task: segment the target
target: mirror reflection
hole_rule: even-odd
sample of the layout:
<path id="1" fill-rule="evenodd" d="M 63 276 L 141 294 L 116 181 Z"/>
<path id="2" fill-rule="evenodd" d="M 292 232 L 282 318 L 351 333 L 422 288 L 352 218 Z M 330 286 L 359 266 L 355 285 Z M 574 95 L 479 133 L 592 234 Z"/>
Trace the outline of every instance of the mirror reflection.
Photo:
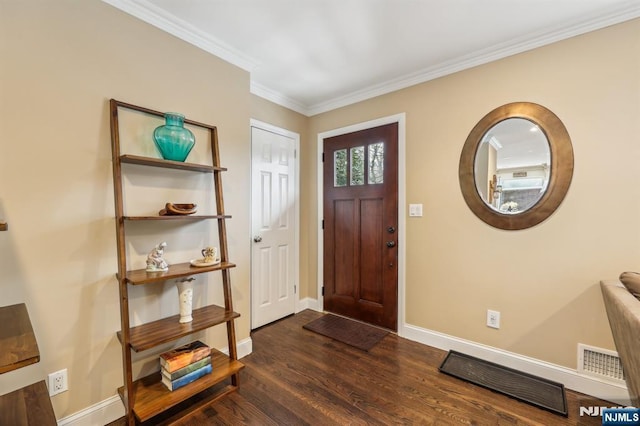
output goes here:
<path id="1" fill-rule="evenodd" d="M 476 152 L 474 164 L 474 179 L 478 193 L 487 206 L 502 214 L 517 214 L 529 210 L 540 200 L 547 190 L 551 174 L 551 158 L 549 142 L 545 134 L 535 122 L 523 118 L 508 118 L 494 125 L 483 135 Z"/>
<path id="2" fill-rule="evenodd" d="M 550 110 L 538 104 L 527 102 L 514 102 L 495 108 L 484 116 L 471 130 L 462 149 L 458 171 L 462 195 L 469 208 L 479 219 L 496 228 L 507 230 L 517 230 L 530 228 L 548 219 L 560 205 L 568 191 L 572 179 L 574 164 L 573 150 L 570 137 L 562 121 Z"/>

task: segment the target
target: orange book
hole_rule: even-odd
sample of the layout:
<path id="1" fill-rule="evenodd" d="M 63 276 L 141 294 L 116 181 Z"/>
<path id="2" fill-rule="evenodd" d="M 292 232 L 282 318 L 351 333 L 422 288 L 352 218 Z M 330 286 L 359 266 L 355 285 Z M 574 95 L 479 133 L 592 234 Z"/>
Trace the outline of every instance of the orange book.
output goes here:
<path id="1" fill-rule="evenodd" d="M 209 356 L 211 352 L 210 347 L 200 341 L 195 341 L 171 350 L 160 355 L 160 362 L 163 369 L 170 373 Z"/>

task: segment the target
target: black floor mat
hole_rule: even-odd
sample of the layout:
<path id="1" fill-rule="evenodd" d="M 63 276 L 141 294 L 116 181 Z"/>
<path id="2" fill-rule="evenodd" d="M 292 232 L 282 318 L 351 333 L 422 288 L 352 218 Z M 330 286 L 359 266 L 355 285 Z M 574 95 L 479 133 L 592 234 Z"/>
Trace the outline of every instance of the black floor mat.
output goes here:
<path id="1" fill-rule="evenodd" d="M 441 372 L 466 381 L 503 394 L 552 412 L 566 417 L 568 413 L 565 392 L 563 384 L 555 382 L 470 356 L 454 351 L 450 351 L 439 368 Z"/>
<path id="2" fill-rule="evenodd" d="M 321 317 L 304 325 L 303 328 L 355 347 L 368 352 L 373 347 L 389 333 L 387 331 L 356 321 L 330 314 L 326 314 Z"/>

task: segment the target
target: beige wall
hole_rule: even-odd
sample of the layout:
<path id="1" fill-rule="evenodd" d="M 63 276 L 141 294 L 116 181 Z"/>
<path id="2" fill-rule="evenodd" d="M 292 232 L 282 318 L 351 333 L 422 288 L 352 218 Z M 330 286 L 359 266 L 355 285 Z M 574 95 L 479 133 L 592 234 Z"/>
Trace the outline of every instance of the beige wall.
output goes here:
<path id="1" fill-rule="evenodd" d="M 66 0 L 56 2 L 3 2 L 0 17 L 0 130 L 0 217 L 7 218 L 11 230 L 0 235 L 0 305 L 27 302 L 43 358 L 38 364 L 0 376 L 0 394 L 44 378 L 49 372 L 68 367 L 70 391 L 52 398 L 58 419 L 112 396 L 122 383 L 120 347 L 114 335 L 119 326 L 112 186 L 107 102 L 110 97 L 160 110 L 177 110 L 194 119 L 218 125 L 223 163 L 230 170 L 224 177 L 232 259 L 239 265 L 232 273 L 239 340 L 249 337 L 249 118 L 254 118 L 301 134 L 301 297 L 316 297 L 317 245 L 316 136 L 321 132 L 405 111 L 407 123 L 406 187 L 408 203 L 424 203 L 424 218 L 407 218 L 406 323 L 574 368 L 577 342 L 613 348 L 597 282 L 617 275 L 625 269 L 636 269 L 640 253 L 640 199 L 637 195 L 640 103 L 640 21 L 636 20 L 327 113 L 307 118 L 249 94 L 249 74 L 103 3 Z M 468 132 L 483 115 L 498 105 L 519 100 L 539 102 L 561 117 L 573 139 L 576 168 L 567 199 L 550 219 L 530 230 L 509 232 L 491 228 L 473 216 L 462 199 L 457 178 L 458 157 Z M 173 311 L 169 286 L 139 294 L 138 316 L 154 316 L 158 303 Z M 502 311 L 502 329 L 493 331 L 484 325 L 486 308 Z M 203 337 L 216 346 L 225 346 L 223 335 L 215 329 Z M 136 369 L 149 369 L 156 355 L 142 353 Z M 211 301 L 219 300 L 213 289 L 203 297 Z M 184 238 L 175 244 L 186 246 Z"/>
<path id="2" fill-rule="evenodd" d="M 2 2 L 0 17 L 0 130 L 0 213 L 9 221 L 10 232 L 0 232 L 0 306 L 26 301 L 41 352 L 40 363 L 0 376 L 0 395 L 46 377 L 48 373 L 67 367 L 70 391 L 51 398 L 58 419 L 113 396 L 122 382 L 121 352 L 114 332 L 120 329 L 116 269 L 116 257 L 108 102 L 109 97 L 163 111 L 176 110 L 193 119 L 218 126 L 222 163 L 230 170 L 223 176 L 226 212 L 234 217 L 228 224 L 230 258 L 239 266 L 231 272 L 235 309 L 243 315 L 236 323 L 238 341 L 249 337 L 249 214 L 249 134 L 250 102 L 248 73 L 99 1 L 64 0 L 53 2 Z M 183 238 L 177 238 L 175 228 L 159 238 L 153 228 L 132 256 L 140 268 L 146 252 L 163 237 L 170 243 L 165 255 L 169 261 L 188 261 L 190 237 L 198 252 L 204 242 L 199 225 L 185 227 Z M 177 294 L 172 285 L 147 288 L 136 293 L 134 322 L 156 315 L 161 304 L 163 312 L 177 312 Z M 214 302 L 222 300 L 220 287 L 199 279 L 202 301 Z M 136 369 L 157 368 L 157 352 L 152 350 L 137 356 Z M 199 336 L 216 347 L 226 347 L 223 326 Z M 160 179 L 157 184 L 162 188 L 167 179 Z M 196 143 L 196 155 L 204 145 Z"/>
<path id="3" fill-rule="evenodd" d="M 638 135 L 640 128 L 640 20 L 635 20 L 462 72 L 310 118 L 310 141 L 320 132 L 399 113 L 406 112 L 406 202 L 424 204 L 423 218 L 407 218 L 406 241 L 406 323 L 565 366 L 576 368 L 577 342 L 608 348 L 614 348 L 598 285 L 600 279 L 617 277 L 622 270 L 637 269 L 640 261 L 640 200 L 638 186 L 640 179 Z M 566 199 L 552 217 L 536 227 L 521 231 L 505 231 L 492 228 L 475 217 L 463 202 L 458 182 L 458 164 L 463 143 L 476 122 L 494 107 L 514 101 L 538 102 L 555 112 L 565 124 L 572 139 L 575 156 L 575 174 Z M 303 167 L 312 177 L 304 191 L 316 197 L 316 157 L 312 151 Z M 485 326 L 487 308 L 502 312 L 500 331 Z M 312 207 L 307 232 L 315 236 L 316 208 Z"/>

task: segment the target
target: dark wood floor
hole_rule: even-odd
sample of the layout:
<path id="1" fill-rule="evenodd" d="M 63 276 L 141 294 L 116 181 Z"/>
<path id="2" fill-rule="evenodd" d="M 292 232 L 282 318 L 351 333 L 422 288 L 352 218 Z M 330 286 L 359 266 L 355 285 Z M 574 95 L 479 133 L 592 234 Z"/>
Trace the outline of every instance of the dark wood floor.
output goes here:
<path id="1" fill-rule="evenodd" d="M 246 367 L 241 373 L 241 390 L 175 423 L 181 425 L 385 425 L 391 424 L 484 425 L 601 425 L 600 417 L 579 417 L 579 406 L 612 406 L 609 402 L 602 401 L 567 390 L 569 413 L 567 418 L 546 411 L 440 373 L 438 369 L 447 352 L 423 345 L 389 334 L 368 353 L 303 329 L 303 325 L 322 314 L 308 310 L 252 332 L 253 353 L 242 360 Z M 125 423 L 121 420 L 112 425 L 120 425 Z"/>

